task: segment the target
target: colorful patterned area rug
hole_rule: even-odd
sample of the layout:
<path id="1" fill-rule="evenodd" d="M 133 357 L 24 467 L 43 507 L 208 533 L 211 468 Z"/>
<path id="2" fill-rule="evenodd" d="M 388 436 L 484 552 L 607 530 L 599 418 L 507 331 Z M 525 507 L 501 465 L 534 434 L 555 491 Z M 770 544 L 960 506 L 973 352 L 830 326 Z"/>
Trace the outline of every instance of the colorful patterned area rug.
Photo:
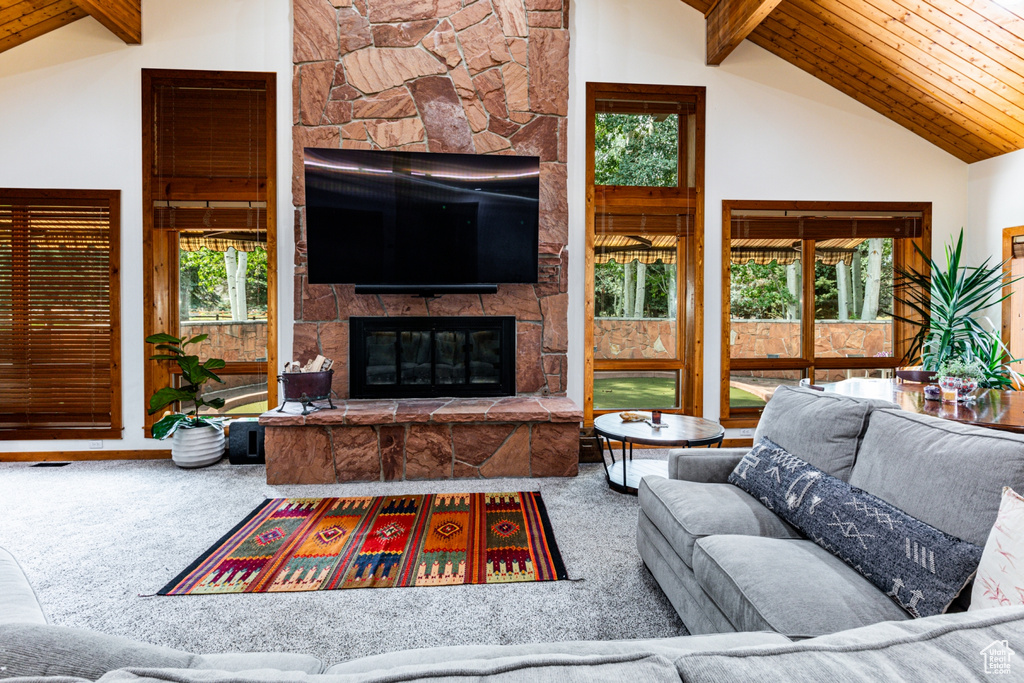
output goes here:
<path id="1" fill-rule="evenodd" d="M 310 591 L 378 587 L 400 587 L 566 580 L 566 572 L 539 492 L 503 492 L 374 497 L 268 499 L 157 594 L 168 595 Z"/>

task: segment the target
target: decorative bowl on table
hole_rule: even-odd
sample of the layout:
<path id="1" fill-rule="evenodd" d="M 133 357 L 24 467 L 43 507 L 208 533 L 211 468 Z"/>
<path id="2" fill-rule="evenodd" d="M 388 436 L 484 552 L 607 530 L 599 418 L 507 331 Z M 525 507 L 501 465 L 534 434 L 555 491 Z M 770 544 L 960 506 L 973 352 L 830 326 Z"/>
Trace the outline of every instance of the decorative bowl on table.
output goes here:
<path id="1" fill-rule="evenodd" d="M 959 387 L 957 388 L 958 398 L 959 402 L 969 402 L 975 399 L 974 394 L 978 387 L 978 381 L 971 379 L 961 379 Z"/>
<path id="2" fill-rule="evenodd" d="M 953 402 L 949 397 L 955 395 L 955 402 L 971 402 L 974 398 L 973 394 L 978 387 L 978 383 L 976 380 L 956 377 L 942 377 L 939 381 L 939 385 L 943 392 L 943 400 L 946 402 Z"/>

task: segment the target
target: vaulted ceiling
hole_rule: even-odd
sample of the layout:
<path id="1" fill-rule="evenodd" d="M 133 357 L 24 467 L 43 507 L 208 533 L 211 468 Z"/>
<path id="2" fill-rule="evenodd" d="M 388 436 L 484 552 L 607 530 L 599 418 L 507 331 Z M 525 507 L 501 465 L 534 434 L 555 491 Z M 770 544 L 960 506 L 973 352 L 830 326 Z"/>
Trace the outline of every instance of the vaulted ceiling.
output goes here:
<path id="1" fill-rule="evenodd" d="M 126 43 L 137 44 L 141 42 L 141 0 L 0 0 L 0 52 L 6 50 L 65 25 L 91 15 Z"/>
<path id="2" fill-rule="evenodd" d="M 707 16 L 707 63 L 719 65 L 744 37 L 843 92 L 968 163 L 1024 148 L 1024 0 L 753 0 L 683 0 Z"/>

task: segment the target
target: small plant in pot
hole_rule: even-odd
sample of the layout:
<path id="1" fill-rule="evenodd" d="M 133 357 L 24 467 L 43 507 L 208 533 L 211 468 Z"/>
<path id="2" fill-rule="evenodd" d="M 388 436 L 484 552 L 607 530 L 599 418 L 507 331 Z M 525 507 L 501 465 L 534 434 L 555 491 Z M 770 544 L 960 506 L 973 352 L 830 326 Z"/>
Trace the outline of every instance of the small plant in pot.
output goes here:
<path id="1" fill-rule="evenodd" d="M 944 398 L 948 395 L 955 396 L 956 401 L 967 401 L 978 387 L 980 382 L 985 376 L 985 368 L 979 360 L 967 360 L 960 358 L 951 358 L 942 363 L 938 369 L 939 385 L 942 389 Z"/>
<path id="2" fill-rule="evenodd" d="M 191 410 L 186 413 L 168 413 L 153 426 L 153 436 L 160 440 L 172 437 L 172 459 L 177 466 L 189 468 L 200 467 L 215 463 L 223 456 L 225 440 L 223 428 L 224 418 L 199 415 L 200 407 L 207 406 L 218 409 L 223 407 L 225 402 L 223 398 L 204 399 L 201 392 L 203 385 L 209 381 L 224 382 L 213 371 L 225 367 L 225 360 L 213 358 L 201 362 L 198 356 L 186 353 L 186 347 L 206 340 L 209 336 L 204 334 L 189 338 L 178 338 L 166 333 L 159 333 L 146 338 L 147 343 L 155 344 L 159 354 L 151 356 L 151 360 L 174 361 L 181 370 L 184 382 L 181 387 L 168 386 L 159 390 L 150 398 L 148 414 L 152 414 L 174 403 L 191 404 Z"/>

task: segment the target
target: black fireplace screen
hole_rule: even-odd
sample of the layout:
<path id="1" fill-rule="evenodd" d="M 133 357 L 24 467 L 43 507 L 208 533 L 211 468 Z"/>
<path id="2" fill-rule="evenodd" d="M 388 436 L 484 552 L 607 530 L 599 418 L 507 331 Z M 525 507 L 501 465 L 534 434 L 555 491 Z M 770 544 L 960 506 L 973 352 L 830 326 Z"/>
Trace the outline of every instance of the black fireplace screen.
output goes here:
<path id="1" fill-rule="evenodd" d="M 354 317 L 350 319 L 350 340 L 351 360 L 350 393 L 353 398 L 503 396 L 515 395 L 515 317 L 404 317 L 400 318 Z"/>

